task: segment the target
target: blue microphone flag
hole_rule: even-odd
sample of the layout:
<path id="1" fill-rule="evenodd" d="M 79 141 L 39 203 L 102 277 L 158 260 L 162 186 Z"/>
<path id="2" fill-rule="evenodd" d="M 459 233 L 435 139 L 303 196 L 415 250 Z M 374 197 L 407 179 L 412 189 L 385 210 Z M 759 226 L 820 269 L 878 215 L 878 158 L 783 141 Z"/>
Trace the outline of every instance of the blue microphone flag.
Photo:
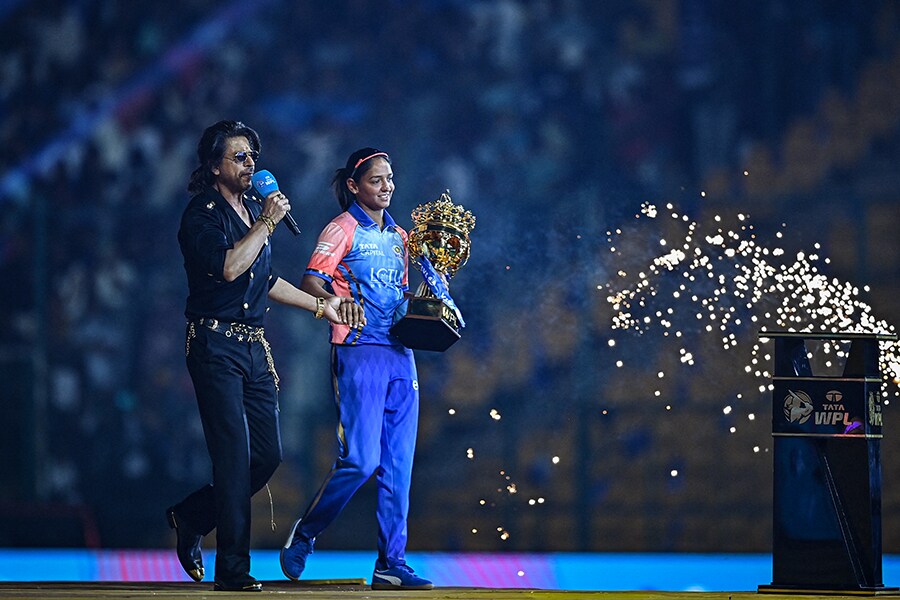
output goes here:
<path id="1" fill-rule="evenodd" d="M 252 185 L 261 198 L 265 199 L 270 193 L 279 190 L 279 186 L 273 174 L 267 170 L 261 170 L 254 173 L 251 179 Z M 285 212 L 284 219 L 285 224 L 294 235 L 299 235 L 300 231 L 299 227 L 289 212 Z"/>
<path id="2" fill-rule="evenodd" d="M 260 170 L 262 171 L 255 172 L 252 177 L 252 184 L 264 199 L 270 193 L 279 189 L 276 179 L 268 170 Z"/>

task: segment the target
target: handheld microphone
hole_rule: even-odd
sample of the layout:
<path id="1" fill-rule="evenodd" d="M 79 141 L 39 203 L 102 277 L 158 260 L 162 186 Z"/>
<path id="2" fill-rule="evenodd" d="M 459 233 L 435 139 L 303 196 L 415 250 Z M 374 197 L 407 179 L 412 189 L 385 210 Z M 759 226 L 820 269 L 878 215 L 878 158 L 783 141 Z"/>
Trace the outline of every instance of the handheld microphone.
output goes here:
<path id="1" fill-rule="evenodd" d="M 273 175 L 267 170 L 261 170 L 253 174 L 251 179 L 254 190 L 264 199 L 271 193 L 279 189 L 277 182 Z M 286 225 L 294 235 L 299 235 L 301 232 L 299 227 L 288 210 L 282 218 Z"/>

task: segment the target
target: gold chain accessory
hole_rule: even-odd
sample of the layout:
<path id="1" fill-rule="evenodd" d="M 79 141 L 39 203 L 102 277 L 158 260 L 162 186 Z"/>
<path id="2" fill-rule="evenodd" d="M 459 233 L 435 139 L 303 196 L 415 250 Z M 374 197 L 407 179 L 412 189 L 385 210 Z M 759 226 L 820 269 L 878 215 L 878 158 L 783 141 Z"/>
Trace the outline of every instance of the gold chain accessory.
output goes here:
<path id="1" fill-rule="evenodd" d="M 270 217 L 261 213 L 257 220 L 262 221 L 266 226 L 268 230 L 268 235 L 271 236 L 274 232 L 276 225 L 275 221 Z"/>

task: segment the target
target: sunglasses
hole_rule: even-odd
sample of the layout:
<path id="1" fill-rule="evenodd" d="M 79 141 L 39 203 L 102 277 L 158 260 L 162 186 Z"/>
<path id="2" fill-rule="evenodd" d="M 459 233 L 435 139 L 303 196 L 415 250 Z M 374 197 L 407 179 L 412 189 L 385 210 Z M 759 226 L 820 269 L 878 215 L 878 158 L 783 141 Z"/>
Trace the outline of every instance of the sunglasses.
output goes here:
<path id="1" fill-rule="evenodd" d="M 255 151 L 241 151 L 236 153 L 230 159 L 239 164 L 244 164 L 249 156 L 255 163 L 259 157 L 259 152 Z"/>

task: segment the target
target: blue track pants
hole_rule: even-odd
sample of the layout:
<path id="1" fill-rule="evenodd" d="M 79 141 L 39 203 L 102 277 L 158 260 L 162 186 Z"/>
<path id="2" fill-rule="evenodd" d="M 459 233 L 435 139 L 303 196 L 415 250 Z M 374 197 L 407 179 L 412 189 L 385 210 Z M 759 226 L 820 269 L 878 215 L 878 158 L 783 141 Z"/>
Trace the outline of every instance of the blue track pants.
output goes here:
<path id="1" fill-rule="evenodd" d="M 302 519 L 298 533 L 309 538 L 317 537 L 338 515 L 353 495 L 374 473 L 377 482 L 378 558 L 375 568 L 386 569 L 405 563 L 410 485 L 417 431 L 419 396 L 416 368 L 412 350 L 403 347 L 374 345 L 350 346 L 334 345 L 332 355 L 333 379 L 338 418 L 339 457 Z"/>

